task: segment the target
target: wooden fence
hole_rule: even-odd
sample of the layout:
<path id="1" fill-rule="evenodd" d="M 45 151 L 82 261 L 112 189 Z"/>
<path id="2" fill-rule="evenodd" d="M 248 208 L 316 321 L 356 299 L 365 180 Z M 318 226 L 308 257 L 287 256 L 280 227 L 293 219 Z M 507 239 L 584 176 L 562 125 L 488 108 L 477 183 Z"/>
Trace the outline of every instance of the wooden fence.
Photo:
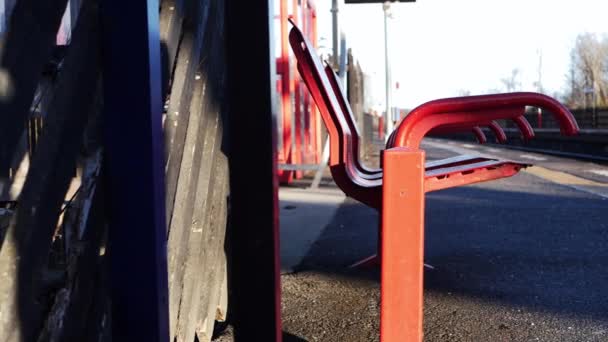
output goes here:
<path id="1" fill-rule="evenodd" d="M 100 0 L 81 0 L 80 8 L 72 6 L 72 17 L 77 18 L 69 44 L 64 47 L 55 46 L 55 37 L 68 0 L 16 0 L 8 28 L 1 42 L 0 109 L 0 308 L 0 341 L 103 341 L 111 338 L 112 315 L 109 299 L 109 254 L 113 253 L 108 241 L 108 202 L 104 177 L 102 61 L 103 53 L 118 53 L 101 50 Z M 177 341 L 210 341 L 215 320 L 226 320 L 228 300 L 225 240 L 228 212 L 229 181 L 224 92 L 225 68 L 223 32 L 224 18 L 223 1 L 201 0 L 161 0 L 159 23 L 163 64 L 165 163 L 170 330 Z"/>

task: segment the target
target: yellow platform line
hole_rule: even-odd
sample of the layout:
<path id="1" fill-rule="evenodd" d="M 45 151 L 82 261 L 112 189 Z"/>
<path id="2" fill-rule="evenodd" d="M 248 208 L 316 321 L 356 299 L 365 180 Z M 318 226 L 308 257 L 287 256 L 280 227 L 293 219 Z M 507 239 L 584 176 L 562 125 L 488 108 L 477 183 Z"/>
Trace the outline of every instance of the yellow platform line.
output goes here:
<path id="1" fill-rule="evenodd" d="M 591 180 L 575 176 L 564 172 L 552 170 L 543 167 L 537 166 L 534 166 L 527 168 L 523 171 L 536 176 L 556 183 L 565 185 L 582 186 L 608 187 L 608 183 L 604 183 Z"/>

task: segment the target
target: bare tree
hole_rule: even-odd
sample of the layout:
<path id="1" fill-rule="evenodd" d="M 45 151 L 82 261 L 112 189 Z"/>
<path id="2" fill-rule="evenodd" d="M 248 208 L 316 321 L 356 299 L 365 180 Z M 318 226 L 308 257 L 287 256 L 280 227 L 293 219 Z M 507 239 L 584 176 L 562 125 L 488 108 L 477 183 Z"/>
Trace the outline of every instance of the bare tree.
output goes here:
<path id="1" fill-rule="evenodd" d="M 511 92 L 516 91 L 521 89 L 521 83 L 519 80 L 520 71 L 517 67 L 511 70 L 511 75 L 505 78 L 501 79 L 501 81 L 503 84 L 507 92 Z"/>
<path id="2" fill-rule="evenodd" d="M 577 107 L 608 106 L 608 36 L 598 37 L 596 34 L 586 33 L 578 35 L 574 48 L 571 53 L 571 63 L 569 73 L 567 76 L 570 90 L 567 99 L 567 103 L 572 107 Z"/>

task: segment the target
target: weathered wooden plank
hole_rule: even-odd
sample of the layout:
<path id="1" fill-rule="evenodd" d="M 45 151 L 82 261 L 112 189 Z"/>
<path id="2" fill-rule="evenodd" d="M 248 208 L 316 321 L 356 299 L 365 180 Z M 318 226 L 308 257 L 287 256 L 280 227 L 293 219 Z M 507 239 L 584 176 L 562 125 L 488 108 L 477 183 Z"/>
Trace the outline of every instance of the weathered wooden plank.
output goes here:
<path id="1" fill-rule="evenodd" d="M 184 147 L 184 142 L 188 124 L 189 108 L 191 102 L 193 85 L 201 54 L 207 20 L 209 1 L 197 1 L 199 5 L 196 9 L 196 14 L 195 28 L 185 24 L 183 37 L 173 78 L 170 101 L 164 122 L 165 155 L 166 211 L 167 221 L 171 221 L 180 166 Z"/>
<path id="2" fill-rule="evenodd" d="M 190 111 L 188 109 L 192 95 L 191 85 L 195 77 L 194 73 L 197 70 L 192 66 L 196 64 L 192 59 L 195 42 L 192 32 L 186 32 L 182 40 L 181 47 L 179 52 L 175 75 L 175 81 L 172 87 L 170 100 L 168 108 L 163 120 L 164 146 L 165 197 L 165 206 L 168 230 L 170 231 L 170 224 L 172 217 L 174 202 L 176 194 L 178 177 L 180 173 L 181 159 L 183 152 L 186 132 L 188 128 Z"/>
<path id="3" fill-rule="evenodd" d="M 202 247 L 204 249 L 208 251 L 204 261 L 200 268 L 201 273 L 206 274 L 206 277 L 200 285 L 200 302 L 195 329 L 200 342 L 207 342 L 211 340 L 218 307 L 222 290 L 222 282 L 224 277 L 225 265 L 224 242 L 225 244 L 227 217 L 229 183 L 228 174 L 229 176 L 227 159 L 220 150 L 216 163 L 216 177 L 220 177 L 219 182 L 217 181 L 214 191 L 213 204 L 217 209 L 212 211 L 213 215 L 207 228 L 209 231 L 208 239 Z"/>
<path id="4" fill-rule="evenodd" d="M 210 18 L 199 23 L 204 25 L 203 51 L 201 75 L 204 86 L 202 117 L 204 128 L 198 140 L 205 142 L 200 150 L 203 152 L 200 170 L 193 168 L 194 172 L 199 171 L 198 184 L 189 185 L 194 198 L 189 200 L 188 206 L 194 205 L 195 211 L 193 217 L 191 207 L 189 213 L 180 218 L 179 208 L 184 206 L 179 199 L 181 190 L 177 190 L 169 237 L 170 279 L 170 302 L 174 303 L 170 310 L 172 317 L 177 317 L 172 322 L 172 335 L 176 335 L 178 340 L 190 341 L 194 336 L 194 325 L 198 311 L 196 294 L 191 293 L 197 289 L 195 283 L 200 275 L 192 272 L 192 267 L 199 266 L 201 241 L 200 233 L 191 230 L 193 224 L 198 226 L 202 225 L 207 226 L 206 219 L 212 214 L 207 214 L 209 199 L 212 193 L 214 179 L 208 173 L 213 171 L 214 151 L 219 150 L 217 139 L 212 137 L 217 133 L 218 116 L 218 83 L 223 78 L 222 70 L 223 56 L 221 52 L 221 29 L 217 23 L 217 15 L 213 14 L 219 8 L 212 2 L 205 1 L 200 5 L 209 7 L 201 10 L 209 13 L 204 16 Z M 210 144 L 211 139 L 215 139 L 212 146 Z M 186 224 L 173 224 L 180 221 Z M 181 173 L 178 182 L 182 181 Z M 193 314 L 184 314 L 191 311 Z"/>
<path id="5" fill-rule="evenodd" d="M 0 254 L 0 274 L 4 275 L 0 287 L 0 341 L 27 341 L 34 340 L 42 325 L 42 314 L 47 308 L 48 303 L 39 300 L 40 296 L 45 290 L 41 280 L 47 261 L 51 239 L 62 203 L 75 167 L 76 157 L 82 142 L 82 133 L 89 113 L 93 104 L 99 76 L 99 62 L 98 17 L 96 5 L 91 1 L 85 1 L 70 48 L 65 58 L 64 67 L 57 81 L 56 93 L 51 104 L 37 153 L 33 157 L 31 165 L 21 196 L 18 210 L 13 218 Z"/>
<path id="6" fill-rule="evenodd" d="M 207 72 L 209 89 L 205 95 L 208 102 L 208 115 L 212 115 L 218 122 L 214 132 L 217 136 L 216 148 L 211 159 L 204 158 L 209 162 L 213 161 L 213 178 L 203 196 L 206 196 L 204 208 L 200 213 L 205 221 L 193 220 L 200 228 L 193 231 L 190 241 L 191 246 L 199 246 L 196 250 L 189 248 L 190 253 L 187 266 L 178 323 L 177 337 L 179 341 L 190 341 L 194 339 L 197 325 L 205 319 L 207 314 L 210 296 L 218 297 L 214 294 L 219 291 L 219 285 L 211 285 L 215 272 L 212 268 L 216 263 L 217 250 L 222 248 L 226 229 L 225 221 L 221 223 L 222 207 L 226 204 L 228 193 L 226 189 L 228 180 L 226 153 L 226 146 L 223 140 L 224 119 L 222 113 L 224 69 L 223 36 L 222 5 L 216 2 L 210 10 L 210 27 L 206 30 L 210 33 L 206 39 L 209 43 L 202 67 Z M 197 230 L 201 230 L 200 237 L 195 235 Z M 213 322 L 215 314 L 210 317 Z"/>
<path id="7" fill-rule="evenodd" d="M 75 200 L 67 212 L 64 224 L 66 232 L 71 231 L 69 244 L 67 272 L 68 274 L 65 286 L 61 289 L 46 320 L 45 328 L 37 341 L 81 341 L 85 339 L 87 326 L 91 321 L 90 313 L 96 302 L 106 299 L 97 297 L 97 286 L 107 286 L 107 284 L 98 283 L 100 258 L 99 251 L 105 231 L 103 203 L 100 184 L 101 156 L 101 150 L 99 150 L 88 158 L 84 166 L 82 186 Z"/>
<path id="8" fill-rule="evenodd" d="M 178 341 L 192 341 L 186 336 L 194 336 L 194 331 L 193 324 L 189 324 L 191 320 L 196 320 L 193 316 L 197 313 L 199 297 L 197 295 L 198 288 L 197 287 L 198 281 L 203 275 L 200 274 L 200 266 L 204 256 L 200 255 L 207 252 L 202 248 L 207 225 L 211 216 L 210 211 L 212 190 L 216 179 L 213 173 L 213 156 L 218 144 L 216 132 L 218 121 L 217 117 L 212 117 L 209 122 L 206 128 L 208 131 L 205 141 L 203 160 L 203 164 L 200 169 L 199 181 L 197 187 L 197 194 L 195 202 L 195 211 L 193 216 L 190 235 L 187 246 L 187 252 L 186 261 L 183 278 L 183 287 L 181 297 L 181 302 L 179 310 L 176 333 Z"/>
<path id="9" fill-rule="evenodd" d="M 94 295 L 95 299 L 88 315 L 89 320 L 86 325 L 85 337 L 80 341 L 87 342 L 105 342 L 113 340 L 111 331 L 112 323 L 110 294 L 109 283 L 109 274 L 108 269 L 109 259 L 105 247 L 107 237 L 104 237 L 104 245 L 103 250 L 100 250 L 100 255 L 99 262 L 97 266 L 98 270 L 94 279 L 97 284 Z"/>
<path id="10" fill-rule="evenodd" d="M 184 155 L 182 159 L 173 215 L 170 226 L 170 231 L 168 242 L 169 301 L 170 313 L 170 328 L 171 336 L 174 336 L 177 323 L 177 319 L 183 284 L 183 278 L 187 244 L 190 234 L 198 181 L 202 158 L 205 135 L 208 116 L 203 115 L 203 95 L 205 90 L 206 80 L 202 78 L 195 82 L 195 88 L 190 109 L 190 117 L 186 139 Z"/>
<path id="11" fill-rule="evenodd" d="M 221 290 L 222 268 L 225 264 L 224 244 L 226 235 L 229 186 L 229 172 L 224 130 L 226 122 L 222 107 L 217 135 L 222 143 L 214 158 L 216 185 L 209 191 L 213 191 L 211 216 L 208 223 L 205 227 L 206 237 L 201 248 L 206 252 L 202 255 L 202 262 L 199 268 L 199 276 L 196 281 L 195 288 L 199 303 L 194 314 L 190 314 L 186 330 L 188 334 L 184 336 L 186 341 L 192 340 L 194 331 L 200 341 L 210 341 L 212 337 L 215 318 Z M 223 43 L 223 35 L 216 34 L 212 43 L 214 54 L 203 67 L 216 71 L 215 78 L 211 80 L 212 95 L 215 101 L 221 103 L 224 94 L 223 85 L 225 65 Z M 218 3 L 213 9 L 215 14 L 214 31 L 223 31 L 223 20 L 219 19 L 224 11 L 223 5 Z"/>
<path id="12" fill-rule="evenodd" d="M 198 275 L 193 286 L 193 295 L 197 297 L 187 313 L 183 337 L 185 341 L 193 340 L 195 331 L 200 341 L 210 340 L 211 338 L 216 311 L 219 301 L 221 281 L 221 267 L 224 263 L 223 253 L 226 231 L 229 185 L 228 161 L 226 155 L 227 151 L 224 137 L 225 119 L 222 106 L 223 96 L 224 65 L 223 42 L 222 35 L 216 35 L 212 44 L 214 53 L 203 67 L 214 72 L 214 77 L 210 82 L 211 91 L 209 96 L 217 106 L 220 117 L 217 134 L 218 138 L 222 142 L 214 158 L 215 185 L 209 189 L 211 198 L 211 208 L 204 227 L 203 244 L 199 258 Z M 223 6 L 219 3 L 214 9 L 218 14 L 223 12 Z M 223 26 L 223 22 L 219 19 L 215 24 L 220 30 Z M 214 17 L 221 18 L 221 14 Z"/>
<path id="13" fill-rule="evenodd" d="M 208 296 L 215 292 L 214 288 L 210 287 L 214 271 L 211 267 L 216 245 L 222 243 L 225 232 L 225 224 L 220 228 L 218 224 L 222 206 L 226 199 L 225 185 L 227 174 L 222 172 L 222 155 L 220 150 L 221 124 L 215 127 L 217 141 L 212 160 L 213 165 L 212 180 L 206 193 L 201 195 L 206 197 L 205 207 L 206 211 L 204 220 L 193 226 L 193 232 L 197 232 L 200 238 L 191 240 L 195 243 L 199 243 L 192 258 L 186 274 L 192 280 L 184 286 L 184 299 L 190 299 L 190 305 L 184 306 L 180 309 L 180 321 L 178 327 L 178 341 L 193 341 L 195 334 L 196 324 L 201 319 L 200 315 L 202 307 L 207 305 Z"/>
<path id="14" fill-rule="evenodd" d="M 177 336 L 178 340 L 191 341 L 194 337 L 194 330 L 200 307 L 200 300 L 201 282 L 205 282 L 207 275 L 200 272 L 201 261 L 205 260 L 204 255 L 205 251 L 204 242 L 210 231 L 208 230 L 210 219 L 217 216 L 210 211 L 212 207 L 215 182 L 219 177 L 215 174 L 215 160 L 222 146 L 220 144 L 221 132 L 218 128 L 221 122 L 219 117 L 220 113 L 221 87 L 223 65 L 222 43 L 216 15 L 210 15 L 216 20 L 210 20 L 205 40 L 206 44 L 204 60 L 202 64 L 203 74 L 206 78 L 205 105 L 203 115 L 208 116 L 210 120 L 206 126 L 205 141 L 213 136 L 214 144 L 212 150 L 205 149 L 197 193 L 194 216 L 192 222 L 194 228 L 190 233 L 187 250 L 186 261 L 186 267 L 183 280 L 183 288 L 179 313 Z M 213 11 L 217 11 L 219 6 L 214 6 Z M 208 181 L 207 176 L 211 177 Z"/>
<path id="15" fill-rule="evenodd" d="M 173 71 L 179 45 L 182 26 L 184 18 L 184 0 L 163 0 L 160 5 L 159 24 L 159 32 L 161 43 L 161 58 L 163 63 L 162 78 L 162 95 L 167 94 L 168 87 L 170 83 L 171 75 Z"/>
<path id="16" fill-rule="evenodd" d="M 220 296 L 217 308 L 215 320 L 219 322 L 226 322 L 228 315 L 228 274 L 226 252 L 227 247 L 223 247 L 226 249 L 221 253 L 221 259 L 220 261 L 222 282 L 220 286 Z"/>
<path id="17" fill-rule="evenodd" d="M 66 8 L 67 0 L 53 0 L 49 1 L 29 0 L 19 0 L 14 6 L 7 33 L 0 40 L 0 100 L 0 113 L 2 121 L 0 128 L 0 188 L 2 188 L 2 178 L 9 177 L 9 170 L 15 148 L 24 129 L 24 125 L 39 80 L 45 64 L 50 58 L 52 50 L 55 44 L 55 36 L 60 24 L 62 16 Z"/>

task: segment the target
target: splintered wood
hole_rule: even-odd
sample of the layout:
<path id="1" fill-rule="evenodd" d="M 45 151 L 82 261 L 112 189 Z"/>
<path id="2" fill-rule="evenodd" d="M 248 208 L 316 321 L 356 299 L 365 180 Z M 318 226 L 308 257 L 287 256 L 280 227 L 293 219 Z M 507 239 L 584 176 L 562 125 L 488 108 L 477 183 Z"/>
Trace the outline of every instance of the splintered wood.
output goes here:
<path id="1" fill-rule="evenodd" d="M 109 341 L 112 335 L 111 301 L 109 296 L 108 235 L 109 214 L 105 206 L 111 195 L 104 191 L 103 174 L 102 112 L 103 104 L 99 14 L 100 0 L 52 1 L 17 0 L 10 17 L 9 28 L 1 41 L 0 108 L 3 122 L 0 126 L 0 329 L 0 341 Z M 225 241 L 229 204 L 228 156 L 225 141 L 223 28 L 223 1 L 199 0 L 167 0 L 160 3 L 160 37 L 163 71 L 163 96 L 166 102 L 163 120 L 165 163 L 169 300 L 171 339 L 178 341 L 210 341 L 216 320 L 225 321 L 228 308 L 228 289 Z M 66 46 L 56 46 L 56 33 L 68 4 L 73 22 L 62 36 L 71 38 Z"/>

